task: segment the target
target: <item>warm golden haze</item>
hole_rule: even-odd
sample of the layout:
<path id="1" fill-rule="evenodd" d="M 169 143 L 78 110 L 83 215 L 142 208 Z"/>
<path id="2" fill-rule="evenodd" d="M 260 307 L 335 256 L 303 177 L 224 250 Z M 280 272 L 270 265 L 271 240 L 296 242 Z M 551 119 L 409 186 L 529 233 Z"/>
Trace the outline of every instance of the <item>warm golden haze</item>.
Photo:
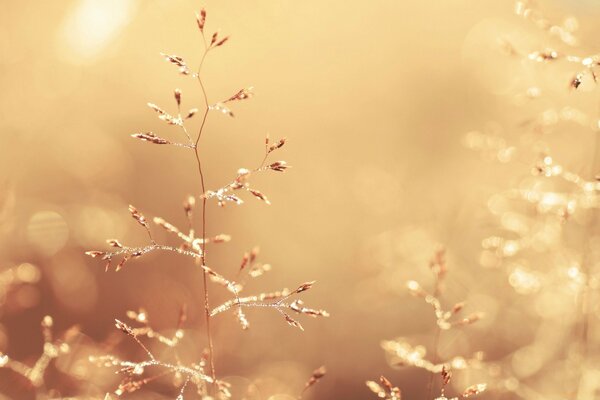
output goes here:
<path id="1" fill-rule="evenodd" d="M 454 400 L 461 399 L 594 400 L 600 391 L 599 268 L 598 226 L 600 155 L 600 58 L 595 39 L 600 7 L 592 0 L 399 2 L 304 1 L 68 0 L 60 2 L 16 2 L 4 5 L 0 17 L 0 169 L 0 400 L 9 399 L 226 399 L 269 400 L 321 399 Z"/>

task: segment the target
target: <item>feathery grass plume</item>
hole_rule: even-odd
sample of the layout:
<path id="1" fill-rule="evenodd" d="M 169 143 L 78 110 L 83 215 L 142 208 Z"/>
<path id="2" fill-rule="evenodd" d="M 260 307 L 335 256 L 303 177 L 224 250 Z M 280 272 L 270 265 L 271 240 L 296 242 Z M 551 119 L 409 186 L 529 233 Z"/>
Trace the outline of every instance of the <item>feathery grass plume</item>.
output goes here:
<path id="1" fill-rule="evenodd" d="M 525 90 L 511 91 L 509 100 L 522 104 L 522 99 L 527 99 L 527 106 L 519 109 L 524 115 L 501 136 L 484 132 L 469 132 L 465 141 L 468 146 L 512 167 L 517 173 L 511 178 L 515 185 L 491 196 L 487 206 L 497 223 L 492 233 L 482 240 L 481 265 L 505 271 L 507 284 L 515 291 L 506 302 L 506 306 L 518 311 L 532 328 L 524 330 L 531 339 L 511 340 L 511 347 L 495 367 L 498 380 L 490 383 L 490 388 L 505 391 L 524 399 L 592 398 L 600 388 L 598 380 L 590 377 L 598 375 L 597 360 L 599 355 L 594 336 L 596 321 L 594 305 L 598 300 L 597 283 L 599 279 L 596 227 L 600 202 L 600 185 L 597 177 L 600 167 L 600 148 L 597 98 L 591 98 L 583 92 L 597 91 L 600 56 L 581 49 L 576 33 L 578 22 L 574 17 L 565 17 L 562 23 L 552 22 L 530 1 L 516 1 L 515 14 L 525 20 L 524 29 L 531 30 L 532 40 L 517 45 L 503 38 L 500 43 L 507 56 L 520 61 Z M 548 375 L 564 377 L 559 385 L 549 385 Z M 578 150 L 566 152 L 567 145 Z M 523 327 L 515 326 L 514 331 L 520 332 Z M 583 144 L 578 148 L 572 145 L 579 142 Z"/>
<path id="2" fill-rule="evenodd" d="M 446 397 L 445 392 L 447 385 L 451 382 L 452 372 L 444 367 L 441 372 L 441 377 L 442 381 L 441 390 L 440 396 L 434 400 L 456 400 L 463 399 L 480 394 L 486 390 L 486 384 L 478 384 L 472 385 L 467 388 L 461 393 L 460 397 L 454 397 L 450 398 Z"/>
<path id="3" fill-rule="evenodd" d="M 162 343 L 172 347 L 177 344 L 184 331 L 178 330 L 173 338 L 163 337 L 151 329 L 147 323 L 147 313 L 143 310 L 128 313 L 129 317 L 142 324 L 141 328 L 133 328 L 117 319 L 117 327 L 133 339 L 145 352 L 148 358 L 141 362 L 124 361 L 110 357 L 101 360 L 108 364 L 121 367 L 120 372 L 126 376 L 115 393 L 119 396 L 142 388 L 147 381 L 155 378 L 140 378 L 147 367 L 160 366 L 169 373 L 177 373 L 186 378 L 179 388 L 178 400 L 183 400 L 187 385 L 196 385 L 201 398 L 229 398 L 227 384 L 217 378 L 211 323 L 212 318 L 220 313 L 232 310 L 243 329 L 248 329 L 249 323 L 244 313 L 247 308 L 265 308 L 276 310 L 289 325 L 303 330 L 302 325 L 289 314 L 294 313 L 312 317 L 325 317 L 329 315 L 325 310 L 307 308 L 299 298 L 292 298 L 311 288 L 314 282 L 303 283 L 292 291 L 285 289 L 274 292 L 263 292 L 257 295 L 241 297 L 239 293 L 243 290 L 246 277 L 255 278 L 270 270 L 271 265 L 257 263 L 258 247 L 251 251 L 244 259 L 235 280 L 227 278 L 218 270 L 207 265 L 207 246 L 231 241 L 231 237 L 223 233 L 208 235 L 207 201 L 215 197 L 219 205 L 223 207 L 227 203 L 243 204 L 243 199 L 237 194 L 244 191 L 267 205 L 271 204 L 266 194 L 250 185 L 250 177 L 260 172 L 283 172 L 291 167 L 283 160 L 269 160 L 271 153 L 282 148 L 286 141 L 285 137 L 272 143 L 267 135 L 262 162 L 254 169 L 240 168 L 234 180 L 215 190 L 206 190 L 204 169 L 199 146 L 210 111 L 216 111 L 234 117 L 230 107 L 253 96 L 252 88 L 243 88 L 217 102 L 210 102 L 205 88 L 202 67 L 208 54 L 227 43 L 230 36 L 222 36 L 217 32 L 207 36 L 207 13 L 203 8 L 196 16 L 196 23 L 200 32 L 203 51 L 198 67 L 194 70 L 187 61 L 177 55 L 161 53 L 165 60 L 178 68 L 179 73 L 197 80 L 204 103 L 202 107 L 194 107 L 185 112 L 182 108 L 185 99 L 181 89 L 175 89 L 173 93 L 176 109 L 175 113 L 153 103 L 146 104 L 168 128 L 175 128 L 181 132 L 183 139 L 179 142 L 162 133 L 158 135 L 152 132 L 134 133 L 132 138 L 158 145 L 172 145 L 187 149 L 194 154 L 198 174 L 199 194 L 185 198 L 183 206 L 188 224 L 187 229 L 183 230 L 161 217 L 148 218 L 134 206 L 129 206 L 129 211 L 134 220 L 146 231 L 150 243 L 139 246 L 127 245 L 117 239 L 110 239 L 106 241 L 112 249 L 107 251 L 100 250 L 88 251 L 86 255 L 103 260 L 107 271 L 116 263 L 114 270 L 119 271 L 131 260 L 140 258 L 151 252 L 162 251 L 179 254 L 193 260 L 195 265 L 203 270 L 204 306 L 207 349 L 206 359 L 191 367 L 161 363 L 141 341 L 141 337 L 156 338 Z M 230 292 L 233 298 L 214 308 L 210 306 L 209 282 L 222 286 Z M 156 242 L 150 220 L 156 225 L 174 236 L 178 241 L 177 245 Z M 193 217 L 196 206 L 196 199 L 200 199 L 200 227 L 195 226 Z M 202 115 L 195 135 L 191 133 L 190 121 L 197 114 Z M 313 375 L 314 382 L 320 378 Z"/>
<path id="4" fill-rule="evenodd" d="M 62 335 L 58 338 L 54 338 L 53 329 L 54 322 L 52 317 L 47 315 L 42 318 L 41 326 L 43 341 L 43 349 L 42 353 L 37 359 L 32 366 L 13 359 L 7 355 L 0 352 L 0 368 L 6 368 L 11 370 L 24 378 L 35 392 L 44 392 L 48 390 L 45 379 L 46 373 L 52 361 L 62 356 L 70 353 L 72 344 L 79 334 L 79 328 L 75 326 L 69 329 Z"/>
<path id="5" fill-rule="evenodd" d="M 460 316 L 465 304 L 464 302 L 456 303 L 449 309 L 444 308 L 441 298 L 448 269 L 446 258 L 446 252 L 444 248 L 439 248 L 430 259 L 429 268 L 433 275 L 434 281 L 432 291 L 427 291 L 419 282 L 412 280 L 407 282 L 407 288 L 410 294 L 424 300 L 428 305 L 432 306 L 436 322 L 436 328 L 434 336 L 433 353 L 433 360 L 426 359 L 426 348 L 422 346 L 414 346 L 410 344 L 403 338 L 382 341 L 381 346 L 388 355 L 392 365 L 401 366 L 407 365 L 423 369 L 431 373 L 427 398 L 431 398 L 433 386 L 434 375 L 441 373 L 444 377 L 441 397 L 435 400 L 444 400 L 444 387 L 450 381 L 449 368 L 457 369 L 480 368 L 484 353 L 479 352 L 469 358 L 458 356 L 442 362 L 438 361 L 438 345 L 441 332 L 472 324 L 478 321 L 483 317 L 483 313 L 474 313 L 464 316 Z M 372 381 L 367 381 L 367 386 L 380 398 L 392 400 L 400 400 L 400 390 L 392 385 L 389 380 L 382 376 L 379 383 Z"/>
<path id="6" fill-rule="evenodd" d="M 282 148 L 286 141 L 285 137 L 281 139 L 273 145 L 270 144 L 267 136 L 264 156 L 260 165 L 252 169 L 242 168 L 238 169 L 236 178 L 229 183 L 216 190 L 209 190 L 201 196 L 206 199 L 216 198 L 219 206 L 225 206 L 228 202 L 240 205 L 244 202 L 240 197 L 233 192 L 245 190 L 258 199 L 269 205 L 271 204 L 267 197 L 260 191 L 252 187 L 249 181 L 251 176 L 257 173 L 268 171 L 283 172 L 291 167 L 284 161 L 278 161 L 267 163 L 270 154 L 276 150 Z"/>
<path id="7" fill-rule="evenodd" d="M 324 310 L 304 307 L 304 303 L 300 299 L 296 299 L 290 302 L 289 301 L 293 296 L 310 289 L 315 282 L 308 282 L 302 284 L 296 289 L 292 291 L 286 288 L 280 291 L 266 293 L 244 297 L 238 297 L 234 300 L 230 300 L 213 309 L 210 314 L 212 316 L 234 309 L 243 329 L 247 329 L 249 325 L 242 310 L 244 308 L 271 308 L 281 314 L 286 322 L 291 326 L 304 330 L 303 326 L 297 321 L 290 316 L 289 312 L 292 311 L 299 314 L 311 317 L 328 317 L 329 313 Z"/>
<path id="8" fill-rule="evenodd" d="M 393 385 L 388 379 L 381 375 L 379 382 L 371 381 L 366 382 L 367 387 L 381 399 L 388 400 L 402 400 L 401 392 L 399 388 Z M 486 384 L 476 384 L 468 387 L 461 393 L 459 397 L 455 397 L 449 398 L 445 396 L 446 386 L 450 383 L 451 377 L 451 372 L 444 367 L 441 370 L 442 383 L 440 395 L 433 400 L 454 400 L 465 399 L 480 394 L 486 390 Z"/>
<path id="9" fill-rule="evenodd" d="M 139 324 L 139 327 L 134 327 L 119 320 L 115 320 L 115 327 L 132 339 L 142 350 L 146 356 L 142 361 L 135 361 L 123 360 L 112 355 L 90 356 L 90 362 L 102 367 L 118 367 L 117 373 L 124 376 L 114 393 L 117 397 L 140 390 L 150 383 L 166 377 L 172 377 L 171 384 L 176 387 L 179 394 L 179 398 L 183 398 L 187 388 L 193 386 L 195 393 L 203 398 L 208 395 L 208 385 L 215 384 L 217 388 L 217 398 L 222 399 L 232 398 L 227 383 L 222 381 L 215 382 L 207 373 L 207 360 L 205 356 L 199 362 L 189 365 L 183 365 L 179 359 L 177 349 L 180 342 L 184 337 L 183 325 L 186 319 L 185 306 L 181 311 L 177 328 L 172 337 L 167 337 L 156 331 L 151 327 L 148 314 L 145 310 L 129 311 L 126 314 L 129 319 Z M 172 349 L 174 361 L 164 361 L 157 357 L 142 340 L 143 338 L 152 339 Z"/>

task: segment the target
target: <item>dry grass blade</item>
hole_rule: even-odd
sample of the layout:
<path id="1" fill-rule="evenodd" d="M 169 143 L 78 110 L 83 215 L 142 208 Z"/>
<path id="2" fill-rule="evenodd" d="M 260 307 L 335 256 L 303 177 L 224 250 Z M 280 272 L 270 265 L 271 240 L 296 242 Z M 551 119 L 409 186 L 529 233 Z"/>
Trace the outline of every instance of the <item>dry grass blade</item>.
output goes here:
<path id="1" fill-rule="evenodd" d="M 399 388 L 392 385 L 392 383 L 385 377 L 381 375 L 379 382 L 371 381 L 366 382 L 367 387 L 381 399 L 388 400 L 401 400 L 401 392 Z"/>
<path id="2" fill-rule="evenodd" d="M 313 386 L 319 381 L 326 375 L 327 371 L 325 366 L 321 366 L 313 371 L 310 378 L 309 379 L 306 383 L 301 393 L 297 398 L 301 399 L 306 390 Z"/>

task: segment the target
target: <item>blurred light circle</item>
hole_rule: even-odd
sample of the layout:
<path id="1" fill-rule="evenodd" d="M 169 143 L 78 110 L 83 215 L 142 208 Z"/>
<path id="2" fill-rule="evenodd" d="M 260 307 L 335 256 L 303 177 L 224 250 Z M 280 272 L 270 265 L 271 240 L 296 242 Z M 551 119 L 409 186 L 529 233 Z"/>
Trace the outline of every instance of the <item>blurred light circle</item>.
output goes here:
<path id="1" fill-rule="evenodd" d="M 520 349 L 513 354 L 512 359 L 512 365 L 515 375 L 521 378 L 525 378 L 534 374 L 543 366 L 540 349 L 535 346 L 528 346 Z"/>
<path id="2" fill-rule="evenodd" d="M 65 245 L 68 239 L 69 233 L 68 225 L 62 216 L 58 213 L 54 211 L 40 211 L 31 216 L 27 225 L 26 234 L 28 241 L 41 252 L 47 255 L 53 255 Z"/>
<path id="3" fill-rule="evenodd" d="M 571 296 L 555 290 L 550 290 L 540 294 L 536 297 L 534 305 L 537 313 L 540 317 L 547 318 L 566 319 L 566 316 L 571 315 L 573 306 L 573 302 Z"/>
<path id="4" fill-rule="evenodd" d="M 105 51 L 114 40 L 123 30 L 129 22 L 137 8 L 138 2 L 134 0 L 80 0 L 75 2 L 65 16 L 58 34 L 57 47 L 62 56 L 73 63 L 86 63 L 94 60 Z"/>
<path id="5" fill-rule="evenodd" d="M 119 203 L 120 204 L 108 204 L 104 207 L 98 206 L 85 206 L 77 209 L 75 218 L 76 222 L 73 227 L 75 239 L 83 246 L 95 246 L 99 243 L 104 242 L 107 238 L 116 237 L 121 238 L 125 235 L 127 228 L 121 214 L 115 210 L 127 207 Z"/>
<path id="6" fill-rule="evenodd" d="M 35 283 L 39 281 L 41 275 L 39 269 L 35 265 L 28 263 L 21 263 L 16 269 L 16 276 L 19 281 L 29 283 Z"/>

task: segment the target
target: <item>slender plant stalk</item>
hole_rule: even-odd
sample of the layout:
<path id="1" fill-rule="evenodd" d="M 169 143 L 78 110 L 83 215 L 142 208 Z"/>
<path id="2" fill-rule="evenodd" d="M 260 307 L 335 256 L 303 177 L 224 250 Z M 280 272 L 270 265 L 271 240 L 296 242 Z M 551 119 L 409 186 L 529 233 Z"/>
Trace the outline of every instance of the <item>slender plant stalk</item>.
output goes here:
<path id="1" fill-rule="evenodd" d="M 438 350 L 440 337 L 441 333 L 441 329 L 436 322 L 436 331 L 434 335 L 433 346 L 432 362 L 437 365 L 438 359 Z M 441 295 L 441 281 L 440 276 L 437 274 L 435 274 L 434 289 L 433 295 L 437 298 Z M 429 380 L 428 389 L 428 399 L 432 397 L 434 380 L 435 374 L 432 373 Z"/>
<path id="2" fill-rule="evenodd" d="M 198 147 L 206 122 L 210 108 L 207 95 L 201 76 L 202 67 L 206 56 L 209 50 L 203 33 L 204 53 L 198 68 L 197 74 L 197 78 L 201 88 L 205 104 L 205 109 L 203 117 L 195 143 L 194 148 L 195 157 L 197 165 L 198 172 L 200 179 L 201 193 L 202 195 L 206 192 L 204 177 L 201 160 Z M 213 382 L 213 387 L 216 383 L 216 374 L 214 358 L 214 348 L 211 330 L 210 301 L 209 293 L 207 272 L 203 270 L 204 309 L 205 315 L 206 333 L 209 352 L 209 360 L 211 375 Z M 202 230 L 201 229 L 202 241 L 201 247 L 202 251 L 201 262 L 204 267 L 206 264 L 206 206 L 207 200 L 205 196 L 202 196 Z"/>
<path id="3" fill-rule="evenodd" d="M 173 145 L 193 149 L 200 183 L 200 197 L 202 204 L 201 237 L 196 237 L 192 212 L 197 196 L 188 196 L 183 205 L 189 229 L 187 234 L 160 217 L 152 218 L 153 222 L 184 241 L 179 248 L 155 242 L 148 220 L 133 204 L 128 207 L 133 219 L 146 230 L 150 243 L 143 246 L 126 246 L 116 239 L 106 240 L 113 251 L 86 251 L 88 256 L 106 261 L 106 269 L 110 269 L 113 259 L 120 259 L 114 270 L 119 271 L 128 261 L 154 251 L 168 251 L 194 258 L 196 266 L 203 270 L 204 309 L 208 352 L 206 366 L 183 367 L 179 362 L 175 365 L 156 359 L 138 338 L 138 334 L 151 336 L 116 319 L 116 327 L 124 333 L 132 337 L 149 357 L 145 362 L 137 363 L 108 356 L 98 358 L 102 364 L 109 360 L 112 365 L 119 365 L 123 367 L 120 372 L 126 375 L 116 392 L 121 393 L 138 390 L 147 380 L 136 376 L 147 366 L 159 366 L 186 376 L 186 381 L 180 388 L 178 399 L 183 399 L 183 393 L 190 382 L 209 395 L 229 396 L 226 382 L 218 381 L 216 376 L 214 348 L 211 326 L 212 316 L 232 309 L 243 330 L 249 328 L 249 323 L 242 309 L 249 307 L 271 307 L 281 314 L 288 325 L 303 330 L 302 325 L 287 313 L 291 312 L 313 317 L 326 317 L 330 314 L 325 310 L 309 308 L 298 298 L 291 300 L 292 296 L 296 296 L 310 289 L 315 281 L 304 282 L 292 291 L 286 289 L 240 298 L 238 294 L 244 285 L 244 279 L 239 274 L 243 269 L 251 277 L 256 277 L 269 270 L 266 264 L 257 263 L 258 247 L 245 254 L 236 278 L 242 279 L 239 283 L 231 281 L 207 266 L 206 249 L 207 242 L 220 243 L 230 241 L 229 235 L 221 234 L 209 239 L 207 235 L 207 199 L 217 197 L 219 206 L 224 206 L 226 202 L 242 204 L 243 200 L 231 192 L 239 190 L 246 191 L 266 204 L 270 204 L 268 198 L 260 191 L 250 186 L 248 179 L 251 174 L 266 171 L 283 172 L 290 167 L 285 161 L 275 161 L 266 165 L 268 155 L 285 145 L 285 137 L 271 143 L 267 134 L 265 141 L 265 154 L 259 167 L 251 170 L 240 167 L 237 177 L 230 183 L 214 191 L 207 190 L 205 176 L 199 148 L 210 110 L 216 110 L 233 117 L 234 115 L 224 103 L 245 100 L 252 96 L 252 88 L 244 88 L 222 102 L 210 104 L 202 77 L 202 68 L 208 52 L 225 44 L 229 37 L 219 38 L 218 32 L 213 33 L 208 45 L 204 32 L 206 13 L 203 8 L 197 16 L 197 22 L 202 36 L 204 51 L 195 74 L 181 57 L 161 53 L 168 62 L 177 66 L 181 74 L 191 76 L 198 80 L 204 102 L 204 110 L 197 136 L 191 135 L 183 122 L 200 111 L 195 108 L 189 110 L 187 114 L 182 114 L 181 105 L 182 92 L 178 89 L 174 89 L 174 97 L 177 104 L 177 117 L 173 116 L 155 104 L 148 103 L 149 107 L 156 112 L 161 120 L 172 126 L 179 126 L 187 139 L 186 143 L 172 142 L 151 132 L 137 133 L 130 135 L 136 139 L 160 145 Z M 227 288 L 235 297 L 212 310 L 210 305 L 209 278 L 213 281 Z M 147 324 L 147 318 L 138 318 L 142 313 L 128 312 L 128 317 L 138 323 Z M 183 332 L 178 328 L 176 340 L 159 340 L 171 348 L 175 347 Z M 309 381 L 311 386 L 325 374 L 324 369 L 317 369 Z M 178 326 L 184 321 L 181 314 Z"/>

